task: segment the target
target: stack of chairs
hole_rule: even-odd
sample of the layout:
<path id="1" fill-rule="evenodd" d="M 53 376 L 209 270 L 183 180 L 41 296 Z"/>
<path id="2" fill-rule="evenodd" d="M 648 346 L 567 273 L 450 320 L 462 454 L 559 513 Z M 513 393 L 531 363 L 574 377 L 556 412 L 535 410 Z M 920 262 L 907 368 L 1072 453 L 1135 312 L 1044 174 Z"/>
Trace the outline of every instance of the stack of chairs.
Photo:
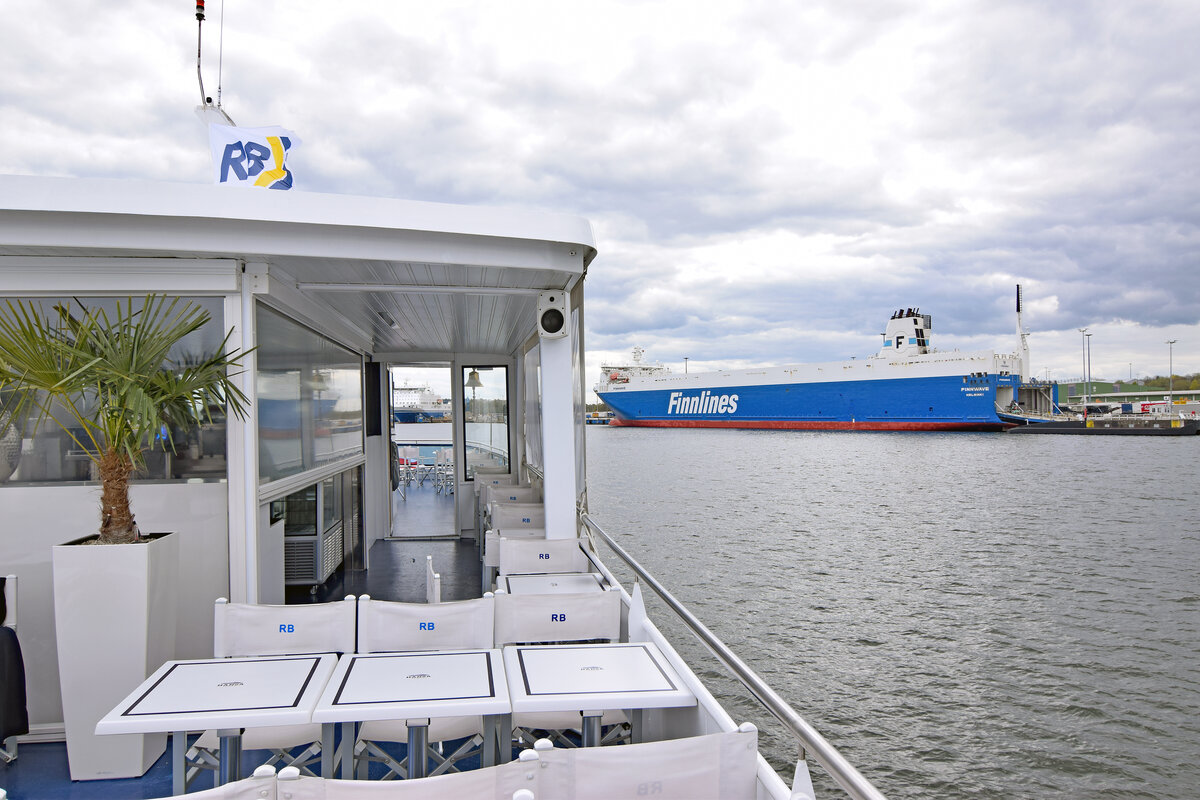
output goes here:
<path id="1" fill-rule="evenodd" d="M 488 530 L 497 527 L 491 521 L 493 510 L 498 505 L 518 504 L 525 505 L 534 504 L 541 505 L 542 501 L 541 488 L 527 484 L 502 484 L 500 485 L 486 485 L 481 488 L 479 494 L 479 510 L 477 516 L 477 542 L 482 542 L 484 533 Z"/>

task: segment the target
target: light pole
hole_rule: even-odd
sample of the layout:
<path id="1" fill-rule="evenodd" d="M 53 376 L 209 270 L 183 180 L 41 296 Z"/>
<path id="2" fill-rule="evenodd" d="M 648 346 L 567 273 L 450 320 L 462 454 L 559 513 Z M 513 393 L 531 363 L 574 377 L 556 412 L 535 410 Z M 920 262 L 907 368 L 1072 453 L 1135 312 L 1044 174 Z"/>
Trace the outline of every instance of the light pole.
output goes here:
<path id="1" fill-rule="evenodd" d="M 685 367 L 685 374 L 689 373 L 688 372 L 688 357 L 684 357 Z"/>
<path id="2" fill-rule="evenodd" d="M 1169 377 L 1168 412 L 1170 412 L 1170 405 L 1173 404 L 1173 344 L 1177 342 L 1178 340 L 1171 339 L 1166 342 L 1169 346 Z"/>
<path id="3" fill-rule="evenodd" d="M 1088 402 L 1090 402 L 1091 380 L 1090 357 L 1090 339 L 1093 334 L 1091 333 L 1086 333 L 1086 376 L 1087 384 Z"/>
<path id="4" fill-rule="evenodd" d="M 1087 403 L 1086 388 L 1086 366 L 1087 362 L 1086 353 L 1086 336 L 1088 328 L 1084 327 L 1077 330 L 1081 333 L 1081 354 L 1083 365 L 1084 385 L 1084 402 L 1085 408 Z"/>

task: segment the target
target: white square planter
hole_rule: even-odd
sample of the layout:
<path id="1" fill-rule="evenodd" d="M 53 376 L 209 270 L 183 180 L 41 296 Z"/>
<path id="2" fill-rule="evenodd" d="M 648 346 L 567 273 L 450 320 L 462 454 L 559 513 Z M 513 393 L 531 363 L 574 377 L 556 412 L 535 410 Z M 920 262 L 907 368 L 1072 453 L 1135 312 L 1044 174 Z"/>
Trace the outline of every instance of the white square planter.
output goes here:
<path id="1" fill-rule="evenodd" d="M 179 572 L 177 534 L 167 534 L 142 543 L 118 545 L 60 545 L 53 548 L 53 577 L 58 656 L 69 766 L 72 781 L 142 776 L 165 750 L 166 734 L 98 736 L 94 733 L 96 723 L 161 664 L 175 656 L 176 591 Z"/>

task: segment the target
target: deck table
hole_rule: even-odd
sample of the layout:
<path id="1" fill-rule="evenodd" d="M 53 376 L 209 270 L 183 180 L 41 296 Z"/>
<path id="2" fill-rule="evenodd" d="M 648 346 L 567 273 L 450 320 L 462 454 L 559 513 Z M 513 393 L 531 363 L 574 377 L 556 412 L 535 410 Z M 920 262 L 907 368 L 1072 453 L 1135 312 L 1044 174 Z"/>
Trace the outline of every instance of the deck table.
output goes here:
<path id="1" fill-rule="evenodd" d="M 219 784 L 240 779 L 241 730 L 251 727 L 309 724 L 314 709 L 338 661 L 337 654 L 174 660 L 166 662 L 96 724 L 97 735 L 117 734 L 172 733 L 173 794 L 186 792 L 187 731 L 217 729 L 220 739 Z"/>
<path id="2" fill-rule="evenodd" d="M 512 706 L 514 713 L 577 711 L 582 714 L 583 746 L 599 745 L 601 716 L 604 710 L 630 710 L 635 742 L 641 739 L 640 713 L 643 709 L 694 706 L 697 701 L 656 645 L 649 642 L 630 643 L 511 646 L 503 648 Z"/>
<path id="3" fill-rule="evenodd" d="M 329 727 L 341 723 L 343 740 L 353 741 L 353 723 L 377 720 L 406 720 L 409 733 L 409 777 L 424 777 L 426 760 L 412 758 L 410 754 L 426 752 L 429 718 L 484 716 L 484 766 L 509 761 L 502 729 L 511 716 L 508 688 L 501 651 L 495 649 L 358 654 L 346 656 L 338 665 L 313 713 L 312 719 Z M 343 760 L 340 774 L 346 778 L 354 770 Z"/>

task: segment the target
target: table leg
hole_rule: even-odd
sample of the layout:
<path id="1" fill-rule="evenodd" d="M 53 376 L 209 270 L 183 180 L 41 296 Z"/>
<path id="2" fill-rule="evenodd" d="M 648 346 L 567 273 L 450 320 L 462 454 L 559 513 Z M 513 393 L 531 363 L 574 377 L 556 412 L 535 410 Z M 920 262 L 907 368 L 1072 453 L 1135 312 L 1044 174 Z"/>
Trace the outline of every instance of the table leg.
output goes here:
<path id="1" fill-rule="evenodd" d="M 341 740 L 339 747 L 340 757 L 337 777 L 346 780 L 354 778 L 354 748 L 356 744 L 356 722 L 340 722 Z"/>
<path id="2" fill-rule="evenodd" d="M 408 778 L 412 779 L 426 777 L 427 771 L 428 721 L 423 724 L 408 724 Z"/>
<path id="3" fill-rule="evenodd" d="M 601 719 L 601 713 L 592 714 L 588 713 L 584 713 L 582 720 L 582 745 L 585 747 L 595 747 L 600 745 Z"/>
<path id="4" fill-rule="evenodd" d="M 484 738 L 482 760 L 482 766 L 493 766 L 499 763 L 506 763 L 511 760 L 511 745 L 512 717 L 511 714 L 483 715 L 483 732 Z"/>
<path id="5" fill-rule="evenodd" d="M 220 742 L 220 764 L 217 784 L 222 785 L 241 779 L 241 728 L 217 730 Z"/>
<path id="6" fill-rule="evenodd" d="M 321 771 L 322 778 L 329 779 L 335 777 L 335 751 L 334 746 L 335 738 L 334 734 L 336 723 L 324 722 L 322 728 Z"/>
<path id="7" fill-rule="evenodd" d="M 635 744 L 644 742 L 644 722 L 643 717 L 644 713 L 644 709 L 633 709 L 626 712 L 630 722 L 631 730 L 631 743 Z"/>
<path id="8" fill-rule="evenodd" d="M 172 793 L 177 796 L 185 794 L 187 788 L 186 779 L 187 767 L 186 763 L 187 741 L 187 731 L 174 731 L 172 735 Z"/>

